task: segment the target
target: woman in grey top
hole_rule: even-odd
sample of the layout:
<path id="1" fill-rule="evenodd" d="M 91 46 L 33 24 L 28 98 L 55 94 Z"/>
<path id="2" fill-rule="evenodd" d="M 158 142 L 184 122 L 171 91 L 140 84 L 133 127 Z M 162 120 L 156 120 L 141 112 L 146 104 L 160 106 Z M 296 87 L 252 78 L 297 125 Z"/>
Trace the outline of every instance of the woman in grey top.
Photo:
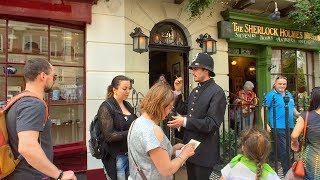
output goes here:
<path id="1" fill-rule="evenodd" d="M 189 145 L 177 144 L 172 147 L 169 140 L 164 134 L 162 130 L 158 125 L 168 114 L 173 106 L 174 100 L 174 95 L 170 87 L 164 83 L 158 82 L 150 88 L 140 105 L 141 107 L 142 114 L 130 127 L 128 135 L 129 161 L 130 175 L 129 179 L 133 179 L 135 180 L 142 179 L 136 168 L 133 158 L 140 167 L 147 178 L 153 180 L 172 179 L 172 176 L 190 156 L 194 155 L 194 145 Z M 179 149 L 182 149 L 181 153 L 175 158 L 171 159 L 172 155 Z"/>

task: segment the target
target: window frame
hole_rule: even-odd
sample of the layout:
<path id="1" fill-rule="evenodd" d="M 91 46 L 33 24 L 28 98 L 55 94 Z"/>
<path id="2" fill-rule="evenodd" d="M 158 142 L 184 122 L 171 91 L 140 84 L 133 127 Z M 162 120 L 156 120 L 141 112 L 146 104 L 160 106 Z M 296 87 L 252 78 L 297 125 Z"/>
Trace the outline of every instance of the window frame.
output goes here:
<path id="1" fill-rule="evenodd" d="M 287 48 L 273 47 L 272 50 L 280 50 L 280 56 L 281 54 L 280 62 L 281 66 L 280 71 L 280 73 L 271 73 L 271 70 L 270 73 L 271 77 L 276 76 L 282 75 L 283 76 L 293 76 L 297 77 L 298 75 L 298 70 L 297 72 L 298 67 L 297 58 L 297 51 L 304 52 L 306 55 L 304 60 L 306 68 L 306 72 L 304 72 L 303 76 L 307 77 L 306 80 L 306 90 L 307 94 L 310 94 L 311 89 L 315 86 L 315 82 L 314 65 L 314 59 L 313 52 L 309 50 L 293 48 Z M 281 52 L 285 50 L 293 50 L 295 53 L 295 72 L 291 73 L 283 73 L 283 53 Z M 296 77 L 295 81 L 295 91 L 298 92 L 298 81 Z M 309 63 L 313 63 L 311 65 L 312 69 L 310 71 L 309 67 Z M 308 52 L 309 54 L 311 59 L 310 61 L 309 59 Z M 309 78 L 311 75 L 311 83 L 309 79 Z M 271 82 L 272 85 L 275 82 Z M 313 86 L 310 86 L 310 82 L 311 84 Z"/>

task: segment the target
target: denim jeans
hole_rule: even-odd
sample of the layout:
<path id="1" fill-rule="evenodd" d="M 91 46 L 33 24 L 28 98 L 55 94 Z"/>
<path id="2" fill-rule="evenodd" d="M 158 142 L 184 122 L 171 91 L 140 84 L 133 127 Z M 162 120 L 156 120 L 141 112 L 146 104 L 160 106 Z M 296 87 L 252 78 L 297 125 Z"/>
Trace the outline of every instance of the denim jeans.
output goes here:
<path id="1" fill-rule="evenodd" d="M 277 140 L 276 138 L 275 143 L 277 143 L 277 156 L 278 160 L 280 160 L 283 171 L 284 176 L 290 168 L 290 164 L 288 164 L 288 160 L 289 161 L 291 157 L 288 159 L 287 160 L 286 148 L 287 144 L 286 139 L 286 130 L 284 129 L 277 129 Z M 273 135 L 275 134 L 275 130 L 273 128 L 272 131 Z M 276 152 L 273 152 L 273 156 L 274 154 Z M 291 148 L 290 149 L 291 151 Z M 274 160 L 274 157 L 273 158 Z"/>
<path id="2" fill-rule="evenodd" d="M 117 175 L 117 179 L 120 180 L 124 180 L 128 179 L 129 173 L 129 166 L 128 155 L 117 155 L 116 160 Z"/>

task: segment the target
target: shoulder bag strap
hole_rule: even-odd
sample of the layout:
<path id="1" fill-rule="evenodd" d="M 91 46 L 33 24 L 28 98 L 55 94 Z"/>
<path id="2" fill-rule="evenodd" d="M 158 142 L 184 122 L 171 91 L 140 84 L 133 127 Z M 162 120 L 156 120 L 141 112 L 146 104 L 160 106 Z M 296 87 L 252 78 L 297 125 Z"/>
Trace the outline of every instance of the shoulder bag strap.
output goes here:
<path id="1" fill-rule="evenodd" d="M 303 133 L 302 144 L 300 154 L 299 155 L 301 159 L 302 156 L 302 152 L 304 151 L 305 145 L 306 130 L 307 125 L 308 121 L 309 111 L 308 112 L 307 110 L 306 115 L 304 122 L 304 128 Z"/>
<path id="2" fill-rule="evenodd" d="M 147 180 L 147 179 L 144 173 L 140 167 L 135 160 L 129 147 L 128 145 L 128 147 L 129 155 L 131 156 L 136 167 L 136 168 L 140 175 L 143 180 Z M 128 139 L 130 139 L 131 133 L 133 126 L 136 121 L 137 120 L 134 120 L 131 126 L 131 128 L 129 132 Z"/>

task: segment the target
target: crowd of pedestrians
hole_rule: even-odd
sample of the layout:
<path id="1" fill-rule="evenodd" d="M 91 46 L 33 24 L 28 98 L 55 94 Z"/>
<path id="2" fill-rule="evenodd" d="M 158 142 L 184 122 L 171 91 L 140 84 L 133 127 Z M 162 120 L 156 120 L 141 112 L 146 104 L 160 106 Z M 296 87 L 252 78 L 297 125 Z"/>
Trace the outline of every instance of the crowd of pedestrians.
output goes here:
<path id="1" fill-rule="evenodd" d="M 106 177 L 113 180 L 140 179 L 173 179 L 173 175 L 186 163 L 188 180 L 201 180 L 208 179 L 215 165 L 220 164 L 219 133 L 220 127 L 224 120 L 227 103 L 224 90 L 214 81 L 214 62 L 211 56 L 204 53 L 197 53 L 189 67 L 198 86 L 193 89 L 187 99 L 183 100 L 182 88 L 184 83 L 182 78 L 178 77 L 173 84 L 174 89 L 162 78 L 151 87 L 140 103 L 141 116 L 137 117 L 131 104 L 127 101 L 132 85 L 129 77 L 121 75 L 114 77 L 107 90 L 106 100 L 100 105 L 97 115 L 102 132 L 102 160 L 106 173 Z M 241 114 L 239 121 L 243 126 L 240 141 L 240 154 L 236 155 L 221 171 L 221 179 L 279 179 L 276 172 L 267 163 L 277 161 L 275 153 L 279 160 L 285 175 L 292 165 L 286 151 L 289 142 L 287 132 L 291 132 L 291 148 L 295 151 L 299 151 L 299 143 L 298 138 L 303 131 L 306 113 L 300 113 L 296 110 L 294 100 L 291 94 L 287 89 L 287 78 L 280 76 L 275 79 L 272 90 L 265 95 L 261 115 L 265 130 L 256 127 L 254 121 L 256 108 L 258 104 L 258 96 L 253 92 L 254 84 L 250 81 L 246 81 L 242 89 L 237 94 L 233 103 L 237 106 L 236 111 Z M 52 89 L 56 76 L 53 66 L 47 61 L 42 59 L 27 60 L 24 70 L 24 75 L 26 82 L 25 90 L 35 94 L 39 97 L 24 97 L 13 105 L 8 112 L 7 118 L 9 141 L 15 157 L 22 156 L 23 158 L 14 171 L 6 179 L 76 179 L 74 171 L 61 171 L 52 163 L 53 153 L 51 138 L 51 122 L 46 120 L 46 105 L 41 100 L 44 95 Z M 320 145 L 319 141 L 320 135 L 320 88 L 316 87 L 312 90 L 307 127 L 305 150 L 303 154 L 306 172 L 306 179 L 316 179 L 320 177 L 319 159 Z M 165 121 L 168 128 L 184 128 L 183 143 L 172 144 L 159 125 L 166 119 L 173 107 L 178 114 L 171 117 L 170 121 Z M 269 132 L 273 135 L 276 148 L 272 150 L 270 141 Z M 294 122 L 294 116 L 298 117 L 296 124 Z"/>

